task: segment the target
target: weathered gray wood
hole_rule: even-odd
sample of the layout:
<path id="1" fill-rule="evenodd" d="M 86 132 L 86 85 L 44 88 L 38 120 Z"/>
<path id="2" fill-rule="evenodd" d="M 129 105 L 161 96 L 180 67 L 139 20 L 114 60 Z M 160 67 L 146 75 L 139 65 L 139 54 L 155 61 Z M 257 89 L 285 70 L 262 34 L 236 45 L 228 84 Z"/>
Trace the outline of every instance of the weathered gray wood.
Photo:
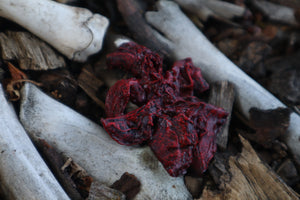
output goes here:
<path id="1" fill-rule="evenodd" d="M 94 14 L 90 11 L 84 8 L 70 6 L 49 0 L 0 0 L 0 16 L 12 21 L 20 25 L 48 43 L 70 59 L 81 62 L 84 62 L 91 55 L 96 53 L 101 50 L 104 36 L 109 23 L 107 18 L 98 14 Z"/>
<path id="2" fill-rule="evenodd" d="M 276 22 L 285 23 L 290 25 L 297 26 L 298 24 L 294 14 L 295 12 L 294 8 L 288 7 L 263 0 L 252 0 L 252 2 L 256 8 L 260 10 L 271 20 Z"/>
<path id="3" fill-rule="evenodd" d="M 4 92 L 0 83 L 0 153 L 0 189 L 4 194 L 6 199 L 13 200 L 46 200 L 50 199 L 57 200 L 67 200 L 69 198 L 54 177 L 35 148 L 27 134 L 22 126 L 19 122 L 18 118 L 13 110 L 12 106 L 6 101 Z"/>
<path id="4" fill-rule="evenodd" d="M 193 13 L 199 17 L 201 19 L 205 21 L 210 17 L 212 16 L 214 17 L 218 17 L 224 19 L 231 19 L 235 17 L 243 17 L 246 13 L 246 8 L 228 2 L 217 0 L 209 0 L 211 1 L 205 0 L 173 0 L 176 2 L 185 9 Z"/>
<path id="5" fill-rule="evenodd" d="M 56 52 L 47 44 L 35 36 L 28 32 L 17 32 L 9 31 L 5 33 L 0 33 L 0 43 L 1 55 L 4 60 L 17 60 L 20 68 L 24 70 L 46 70 L 60 68 L 66 65 L 63 57 Z"/>
<path id="6" fill-rule="evenodd" d="M 20 113 L 20 118 L 23 125 L 33 140 L 43 139 L 59 151 L 71 157 L 77 163 L 81 166 L 96 180 L 107 185 L 113 184 L 123 173 L 127 172 L 135 175 L 141 183 L 141 190 L 137 195 L 135 199 L 141 200 L 148 199 L 184 200 L 191 199 L 191 195 L 187 190 L 184 184 L 183 177 L 174 178 L 169 175 L 155 156 L 149 147 L 133 147 L 121 145 L 114 141 L 103 128 L 76 112 L 46 95 L 33 85 L 26 83 L 21 92 L 22 94 Z"/>
<path id="7" fill-rule="evenodd" d="M 235 96 L 234 85 L 227 81 L 222 81 L 214 83 L 213 83 L 210 88 L 210 95 L 209 100 L 208 102 L 213 105 L 223 108 L 229 113 L 227 120 L 222 130 L 217 136 L 217 141 L 218 147 L 222 150 L 226 150 L 227 146 L 229 127 L 234 99 Z"/>

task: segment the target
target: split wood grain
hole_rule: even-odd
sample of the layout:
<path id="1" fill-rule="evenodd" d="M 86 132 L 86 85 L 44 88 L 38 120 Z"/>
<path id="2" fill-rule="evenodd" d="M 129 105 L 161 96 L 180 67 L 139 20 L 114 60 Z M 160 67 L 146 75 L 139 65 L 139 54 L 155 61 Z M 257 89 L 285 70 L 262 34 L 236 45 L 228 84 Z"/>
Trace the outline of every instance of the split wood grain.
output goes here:
<path id="1" fill-rule="evenodd" d="M 229 167 L 227 167 L 228 171 L 223 173 L 220 177 L 220 180 L 224 180 L 222 181 L 219 187 L 222 188 L 222 191 L 213 191 L 206 187 L 203 191 L 201 198 L 198 200 L 203 200 L 207 199 L 214 200 L 238 200 L 242 199 L 245 200 L 260 199 L 264 200 L 271 199 L 299 200 L 298 194 L 294 191 L 281 180 L 272 169 L 263 163 L 260 159 L 257 154 L 248 141 L 241 136 L 239 136 L 242 144 L 242 152 L 235 156 L 230 156 L 228 163 Z"/>
<path id="2" fill-rule="evenodd" d="M 1 55 L 3 60 L 17 60 L 18 63 L 21 69 L 26 70 L 46 70 L 60 68 L 65 67 L 66 65 L 64 58 L 55 51 L 47 44 L 35 36 L 28 32 L 19 32 L 9 31 L 5 33 L 0 33 L 0 45 Z"/>
<path id="3" fill-rule="evenodd" d="M 227 146 L 228 138 L 229 127 L 234 100 L 235 96 L 234 85 L 227 81 L 218 81 L 211 85 L 211 86 L 209 101 L 207 101 L 211 104 L 222 108 L 229 113 L 227 120 L 222 130 L 217 136 L 217 143 L 220 150 L 225 150 Z"/>

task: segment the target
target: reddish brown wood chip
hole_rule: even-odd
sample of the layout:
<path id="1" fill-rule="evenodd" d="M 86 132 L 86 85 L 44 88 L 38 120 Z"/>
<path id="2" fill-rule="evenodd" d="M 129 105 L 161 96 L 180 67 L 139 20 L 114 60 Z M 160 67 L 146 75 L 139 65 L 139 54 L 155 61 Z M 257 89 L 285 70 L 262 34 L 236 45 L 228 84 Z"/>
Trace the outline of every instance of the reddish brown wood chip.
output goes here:
<path id="1" fill-rule="evenodd" d="M 141 186 L 141 184 L 139 180 L 132 174 L 127 173 L 129 172 L 125 172 L 121 177 L 121 178 L 112 184 L 111 188 L 115 189 L 120 191 L 126 195 L 126 199 L 129 200 L 134 199 L 135 196 L 139 193 Z"/>

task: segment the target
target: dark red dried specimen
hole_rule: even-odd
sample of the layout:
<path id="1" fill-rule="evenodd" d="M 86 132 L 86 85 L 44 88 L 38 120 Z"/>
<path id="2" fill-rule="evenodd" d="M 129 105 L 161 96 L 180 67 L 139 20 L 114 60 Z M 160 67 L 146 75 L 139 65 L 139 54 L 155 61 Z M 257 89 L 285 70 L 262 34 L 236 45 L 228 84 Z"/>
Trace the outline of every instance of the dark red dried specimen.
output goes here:
<path id="1" fill-rule="evenodd" d="M 209 88 L 207 82 L 203 79 L 200 69 L 194 67 L 190 58 L 175 62 L 171 70 L 164 73 L 162 67 L 162 60 L 158 54 L 152 52 L 148 49 L 135 43 L 131 42 L 121 46 L 118 51 L 107 56 L 107 63 L 109 67 L 117 67 L 131 72 L 136 78 L 118 81 L 108 92 L 105 104 L 106 108 L 107 118 L 101 120 L 104 127 L 114 140 L 123 145 L 127 145 L 148 144 L 151 148 L 159 160 L 171 176 L 178 176 L 186 173 L 187 169 L 191 166 L 197 174 L 202 174 L 207 168 L 216 151 L 216 145 L 215 141 L 216 135 L 225 121 L 228 114 L 224 110 L 200 101 L 197 97 L 193 96 L 194 92 L 201 93 Z M 141 107 L 124 114 L 125 108 L 129 100 Z"/>

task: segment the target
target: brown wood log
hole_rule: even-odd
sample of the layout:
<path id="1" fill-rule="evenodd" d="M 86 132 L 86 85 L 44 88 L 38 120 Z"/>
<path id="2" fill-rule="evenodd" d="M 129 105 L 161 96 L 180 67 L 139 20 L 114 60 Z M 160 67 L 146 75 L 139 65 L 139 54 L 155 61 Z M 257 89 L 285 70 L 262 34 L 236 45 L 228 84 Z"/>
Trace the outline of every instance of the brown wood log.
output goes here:
<path id="1" fill-rule="evenodd" d="M 229 124 L 230 122 L 232 109 L 234 101 L 235 93 L 233 84 L 227 81 L 219 81 L 211 85 L 210 97 L 208 102 L 213 105 L 224 108 L 229 114 L 227 118 L 227 123 L 223 126 L 223 130 L 217 135 L 217 143 L 220 150 L 225 150 L 227 146 L 228 136 Z"/>
<path id="2" fill-rule="evenodd" d="M 242 152 L 235 156 L 231 156 L 228 161 L 228 166 L 222 168 L 225 170 L 219 179 L 221 180 L 219 187 L 222 191 L 212 191 L 206 186 L 199 200 L 204 200 L 208 199 L 213 200 L 244 200 L 263 199 L 261 200 L 269 199 L 276 200 L 274 199 L 283 200 L 299 200 L 299 195 L 283 182 L 270 167 L 269 167 L 262 162 L 248 141 L 241 136 L 239 136 L 242 144 Z"/>

